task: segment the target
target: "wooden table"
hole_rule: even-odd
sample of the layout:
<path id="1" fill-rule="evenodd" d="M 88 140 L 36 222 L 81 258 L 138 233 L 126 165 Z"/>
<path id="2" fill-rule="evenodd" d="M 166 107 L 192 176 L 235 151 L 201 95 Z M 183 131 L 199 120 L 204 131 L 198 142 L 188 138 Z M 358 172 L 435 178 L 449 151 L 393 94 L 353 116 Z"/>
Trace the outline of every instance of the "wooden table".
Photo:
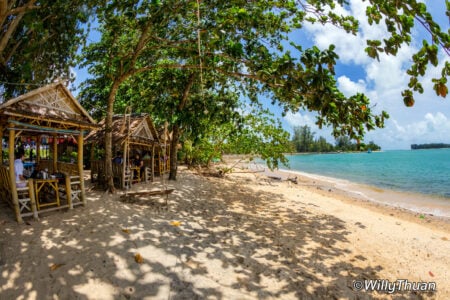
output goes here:
<path id="1" fill-rule="evenodd" d="M 38 211 L 41 207 L 53 206 L 54 205 L 60 206 L 59 192 L 58 185 L 58 179 L 54 178 L 56 179 L 35 179 L 34 182 L 35 194 L 37 206 Z M 45 198 L 45 196 L 49 194 L 53 190 L 55 193 L 55 198 L 53 202 L 47 202 L 41 203 L 40 198 L 39 194 Z"/>

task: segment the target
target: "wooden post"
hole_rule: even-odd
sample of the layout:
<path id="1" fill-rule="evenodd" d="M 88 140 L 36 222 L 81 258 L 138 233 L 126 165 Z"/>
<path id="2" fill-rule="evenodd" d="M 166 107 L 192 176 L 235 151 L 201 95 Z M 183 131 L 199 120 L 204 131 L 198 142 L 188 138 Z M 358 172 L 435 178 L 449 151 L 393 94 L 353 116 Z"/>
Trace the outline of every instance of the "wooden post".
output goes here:
<path id="1" fill-rule="evenodd" d="M 91 183 L 94 183 L 94 174 L 93 163 L 95 158 L 95 154 L 94 149 L 95 151 L 94 144 L 95 143 L 91 143 L 90 146 L 90 162 L 91 178 Z"/>
<path id="2" fill-rule="evenodd" d="M 80 195 L 83 206 L 86 206 L 86 200 L 84 183 L 83 164 L 83 141 L 84 143 L 83 136 L 83 132 L 80 128 L 80 134 L 79 134 L 77 139 L 78 147 L 78 168 L 80 179 L 80 187 L 81 191 Z"/>
<path id="3" fill-rule="evenodd" d="M 39 220 L 38 215 L 36 204 L 35 192 L 34 185 L 34 181 L 33 179 L 29 179 L 28 182 L 29 194 L 31 206 L 31 209 L 33 213 L 33 217 L 35 220 Z"/>
<path id="4" fill-rule="evenodd" d="M 20 209 L 18 199 L 17 189 L 16 184 L 16 179 L 14 165 L 15 156 L 14 158 L 15 138 L 15 130 L 12 128 L 14 124 L 10 124 L 11 128 L 9 132 L 9 170 L 11 185 L 12 200 L 16 216 L 16 219 L 19 224 L 23 223 L 22 217 L 21 217 L 20 213 Z"/>
<path id="5" fill-rule="evenodd" d="M 72 196 L 71 185 L 71 181 L 70 174 L 66 172 L 64 173 L 65 177 L 65 186 L 67 201 L 69 206 L 69 210 L 72 209 L 73 209 Z M 81 175 L 80 178 L 82 177 Z"/>
<path id="6" fill-rule="evenodd" d="M 57 149 L 58 149 L 57 145 L 58 141 L 57 140 L 57 136 L 55 135 L 53 139 L 53 170 L 50 172 L 54 173 L 57 172 L 57 164 L 58 158 Z"/>
<path id="7" fill-rule="evenodd" d="M 3 164 L 4 160 L 3 159 L 3 127 L 0 127 L 0 164 Z"/>
<path id="8" fill-rule="evenodd" d="M 152 149 L 151 165 L 151 169 L 152 175 L 151 182 L 155 181 L 154 180 L 154 155 L 155 149 L 155 145 L 153 142 Z"/>
<path id="9" fill-rule="evenodd" d="M 125 189 L 126 170 L 128 163 L 128 150 L 129 144 L 128 146 L 128 141 L 125 141 L 124 144 L 123 152 L 122 156 L 123 160 L 122 173 L 122 180 L 120 180 L 121 184 L 120 189 Z"/>

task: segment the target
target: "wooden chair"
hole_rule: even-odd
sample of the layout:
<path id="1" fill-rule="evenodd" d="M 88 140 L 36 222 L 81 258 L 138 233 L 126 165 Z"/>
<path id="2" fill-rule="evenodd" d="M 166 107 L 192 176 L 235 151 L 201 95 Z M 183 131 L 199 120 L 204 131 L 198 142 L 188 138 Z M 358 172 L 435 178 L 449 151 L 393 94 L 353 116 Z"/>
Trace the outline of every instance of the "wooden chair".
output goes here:
<path id="1" fill-rule="evenodd" d="M 73 208 L 73 204 L 74 205 L 82 204 L 81 193 L 81 187 L 80 176 L 72 176 L 68 173 L 64 173 L 65 177 L 65 184 L 63 185 L 64 184 L 59 185 L 60 198 L 63 199 L 67 200 L 69 207 L 69 208 Z"/>
<path id="2" fill-rule="evenodd" d="M 147 184 L 149 181 L 153 181 L 153 177 L 151 168 L 149 167 L 145 167 L 144 172 L 144 180 Z"/>
<path id="3" fill-rule="evenodd" d="M 20 217 L 33 216 L 36 220 L 38 217 L 34 193 L 33 180 L 28 180 L 26 187 L 16 187 L 16 191 L 17 195 L 13 195 L 12 188 L 9 171 L 9 167 L 4 166 L 0 166 L 0 183 L 2 199 L 5 199 L 12 208 L 15 209 L 13 201 L 14 196 L 17 196 L 18 202 L 18 207 L 17 209 Z"/>
<path id="4" fill-rule="evenodd" d="M 120 189 L 127 189 L 131 188 L 132 182 L 132 174 L 129 168 L 126 168 L 125 173 L 124 175 L 123 172 L 123 165 L 121 164 L 114 164 L 114 162 L 112 166 L 113 172 L 113 176 L 114 180 L 118 185 Z"/>

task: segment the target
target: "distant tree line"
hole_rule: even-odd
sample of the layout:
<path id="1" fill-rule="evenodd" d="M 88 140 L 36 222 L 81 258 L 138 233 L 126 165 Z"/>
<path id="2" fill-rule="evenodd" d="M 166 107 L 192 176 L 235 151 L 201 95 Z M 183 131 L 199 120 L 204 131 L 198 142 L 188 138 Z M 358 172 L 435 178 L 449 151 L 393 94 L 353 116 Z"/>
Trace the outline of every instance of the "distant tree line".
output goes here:
<path id="1" fill-rule="evenodd" d="M 450 148 L 450 144 L 438 143 L 431 143 L 427 144 L 411 144 L 411 148 L 412 150 L 423 149 L 429 149 L 446 148 Z"/>
<path id="2" fill-rule="evenodd" d="M 348 136 L 343 136 L 336 138 L 335 145 L 328 143 L 326 139 L 321 136 L 315 139 L 315 132 L 312 132 L 310 127 L 307 125 L 302 126 L 298 126 L 294 127 L 294 132 L 292 140 L 293 149 L 297 152 L 316 152 L 323 153 L 327 152 L 344 151 L 367 151 L 369 150 L 376 151 L 382 148 L 371 141 L 367 144 L 363 143 L 358 144 L 353 142 Z"/>

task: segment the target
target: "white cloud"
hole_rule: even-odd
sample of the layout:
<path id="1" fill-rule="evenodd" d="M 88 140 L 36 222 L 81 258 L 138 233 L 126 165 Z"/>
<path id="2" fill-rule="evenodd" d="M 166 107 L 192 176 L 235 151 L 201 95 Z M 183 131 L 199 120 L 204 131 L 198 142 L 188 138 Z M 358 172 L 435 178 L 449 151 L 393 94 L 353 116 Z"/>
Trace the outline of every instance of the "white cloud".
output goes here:
<path id="1" fill-rule="evenodd" d="M 425 143 L 432 143 L 449 142 L 448 137 L 448 133 L 450 130 L 450 119 L 441 112 L 435 113 L 426 113 L 419 119 L 413 122 L 402 123 L 395 119 L 388 120 L 386 124 L 386 128 L 369 133 L 366 137 L 366 141 L 372 140 L 381 145 L 383 149 L 406 149 L 410 148 L 410 145 L 416 143 L 420 144 Z"/>
<path id="2" fill-rule="evenodd" d="M 366 83 L 365 81 L 361 79 L 356 82 L 352 81 L 351 79 L 346 76 L 340 76 L 337 80 L 337 81 L 339 88 L 343 94 L 347 97 L 349 97 L 357 93 L 363 93 L 367 94 L 367 90 Z"/>
<path id="3" fill-rule="evenodd" d="M 420 79 L 425 90 L 424 94 L 415 94 L 416 104 L 411 108 L 405 107 L 402 99 L 401 92 L 408 87 L 409 79 L 406 72 L 411 63 L 411 55 L 418 50 L 414 46 L 415 41 L 420 45 L 423 37 L 413 37 L 413 42 L 411 46 L 405 46 L 400 49 L 396 56 L 390 56 L 380 53 L 380 61 L 370 58 L 365 54 L 366 39 L 383 39 L 388 35 L 383 21 L 379 26 L 372 26 L 367 23 L 365 12 L 368 3 L 358 0 L 350 0 L 349 12 L 341 8 L 339 14 L 356 16 L 359 20 L 360 30 L 356 36 L 351 35 L 329 24 L 323 26 L 319 24 L 308 25 L 304 28 L 309 31 L 314 44 L 323 50 L 333 43 L 336 47 L 336 51 L 340 58 L 339 63 L 349 67 L 349 73 L 339 76 L 337 80 L 339 89 L 347 96 L 360 92 L 366 94 L 370 99 L 375 112 L 386 111 L 392 116 L 386 121 L 385 128 L 366 134 L 366 141 L 373 140 L 378 144 L 387 149 L 408 148 L 411 143 L 441 142 L 450 143 L 450 100 L 437 97 L 432 87 L 431 78 L 440 76 L 440 71 L 445 61 L 449 61 L 448 56 L 441 50 L 440 55 L 441 67 L 427 70 L 427 75 Z M 298 119 L 308 125 L 304 115 L 286 117 L 287 122 Z M 359 67 L 363 72 L 359 71 L 360 77 L 354 67 Z M 418 30 L 414 34 L 418 35 Z M 327 133 L 332 131 L 327 129 Z M 322 135 L 323 131 L 318 133 Z"/>
<path id="4" fill-rule="evenodd" d="M 304 126 L 306 125 L 312 128 L 317 127 L 315 123 L 315 118 L 306 114 L 303 114 L 299 112 L 297 113 L 288 112 L 284 118 L 288 124 L 292 127 L 300 126 Z"/>

